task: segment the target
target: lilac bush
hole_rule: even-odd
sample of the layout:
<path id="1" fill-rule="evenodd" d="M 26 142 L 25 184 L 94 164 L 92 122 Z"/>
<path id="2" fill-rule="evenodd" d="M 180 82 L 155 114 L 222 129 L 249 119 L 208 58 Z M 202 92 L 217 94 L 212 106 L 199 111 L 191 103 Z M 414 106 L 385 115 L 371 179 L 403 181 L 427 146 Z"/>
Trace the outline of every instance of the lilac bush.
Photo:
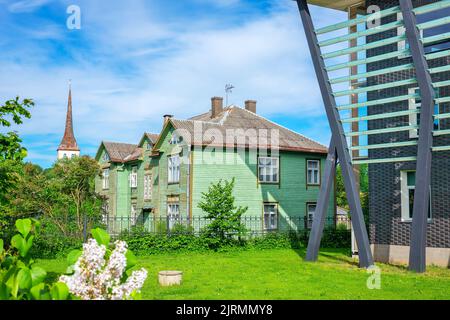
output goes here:
<path id="1" fill-rule="evenodd" d="M 100 229 L 96 229 L 91 232 L 95 239 L 91 239 L 83 245 L 83 251 L 74 251 L 69 256 L 69 260 L 76 261 L 74 265 L 68 268 L 73 273 L 70 275 L 64 275 L 59 278 L 59 281 L 65 283 L 69 289 L 70 293 L 83 300 L 126 300 L 133 299 L 138 295 L 147 277 L 147 272 L 144 268 L 137 270 L 131 272 L 130 268 L 134 266 L 135 256 L 128 250 L 126 242 L 122 241 L 115 241 L 113 250 L 109 249 L 109 235 L 104 231 Z"/>

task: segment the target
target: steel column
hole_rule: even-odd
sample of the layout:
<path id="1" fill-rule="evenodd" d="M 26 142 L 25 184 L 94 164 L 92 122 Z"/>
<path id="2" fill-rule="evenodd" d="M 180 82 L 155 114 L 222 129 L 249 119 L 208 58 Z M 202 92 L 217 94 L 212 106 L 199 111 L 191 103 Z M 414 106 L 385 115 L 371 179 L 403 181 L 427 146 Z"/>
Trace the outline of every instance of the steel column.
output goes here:
<path id="1" fill-rule="evenodd" d="M 309 238 L 308 248 L 306 256 L 306 261 L 317 261 L 321 239 L 324 227 L 326 214 L 328 208 L 331 190 L 334 181 L 336 166 L 336 147 L 332 138 L 328 151 L 328 154 L 323 175 L 321 182 L 321 186 L 319 194 L 319 197 L 314 215 L 313 222 Z"/>
<path id="2" fill-rule="evenodd" d="M 332 94 L 332 90 L 318 43 L 313 24 L 306 0 L 296 0 L 299 10 L 316 74 L 319 84 L 327 116 L 332 132 L 332 139 L 336 146 L 337 154 L 341 164 L 345 188 L 352 218 L 352 224 L 354 228 L 359 250 L 360 267 L 369 267 L 374 264 L 366 228 L 354 174 L 349 153 L 347 142 L 345 138 L 343 128 L 340 122 L 340 116 L 338 112 L 335 99 Z"/>
<path id="3" fill-rule="evenodd" d="M 403 17 L 407 37 L 416 71 L 416 76 L 421 94 L 421 112 L 420 131 L 418 143 L 416 177 L 416 184 L 414 197 L 413 218 L 411 229 L 411 239 L 409 263 L 409 268 L 417 272 L 424 272 L 426 269 L 426 244 L 427 222 L 430 192 L 429 188 L 431 180 L 431 162 L 432 158 L 431 151 L 433 140 L 433 115 L 435 94 L 426 59 L 423 45 L 420 40 L 420 35 L 418 30 L 411 0 L 400 0 L 400 5 Z"/>

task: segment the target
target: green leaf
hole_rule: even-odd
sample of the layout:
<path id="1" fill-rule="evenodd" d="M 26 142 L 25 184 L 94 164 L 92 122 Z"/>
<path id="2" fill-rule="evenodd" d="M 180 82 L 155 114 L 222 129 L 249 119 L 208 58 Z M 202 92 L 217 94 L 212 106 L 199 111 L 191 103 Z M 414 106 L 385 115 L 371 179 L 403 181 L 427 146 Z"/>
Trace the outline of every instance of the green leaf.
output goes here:
<path id="1" fill-rule="evenodd" d="M 23 237 L 19 234 L 14 235 L 11 240 L 11 245 L 15 248 L 20 251 L 23 250 L 23 249 L 25 245 L 25 241 Z"/>
<path id="2" fill-rule="evenodd" d="M 53 300 L 67 300 L 69 294 L 69 290 L 66 284 L 61 282 L 58 282 L 54 284 L 51 289 L 51 296 Z"/>
<path id="3" fill-rule="evenodd" d="M 43 268 L 34 266 L 36 267 L 32 267 L 31 272 L 32 282 L 32 286 L 35 286 L 43 282 L 45 279 L 47 275 L 47 273 Z"/>
<path id="4" fill-rule="evenodd" d="M 91 232 L 92 235 L 99 245 L 103 245 L 106 247 L 108 247 L 110 242 L 110 237 L 108 233 L 104 230 L 99 228 L 98 228 L 91 230 Z"/>
<path id="5" fill-rule="evenodd" d="M 129 269 L 136 265 L 137 261 L 137 259 L 133 252 L 131 250 L 127 250 L 126 254 L 125 255 L 127 263 L 127 265 L 126 269 Z"/>
<path id="6" fill-rule="evenodd" d="M 27 255 L 33 244 L 34 236 L 30 236 L 26 242 L 25 245 L 24 251 L 22 256 L 25 257 Z"/>
<path id="7" fill-rule="evenodd" d="M 28 253 L 32 246 L 34 238 L 34 236 L 30 236 L 27 241 L 20 234 L 16 234 L 11 240 L 11 245 L 17 249 L 18 249 L 20 256 L 25 257 Z"/>
<path id="8" fill-rule="evenodd" d="M 32 224 L 32 223 L 30 219 L 18 219 L 15 224 L 18 231 L 22 234 L 24 238 L 26 238 L 31 230 Z"/>
<path id="9" fill-rule="evenodd" d="M 17 298 L 17 294 L 19 289 L 19 283 L 17 280 L 17 276 L 18 275 L 14 274 L 7 280 L 5 284 L 8 288 L 13 298 Z"/>
<path id="10" fill-rule="evenodd" d="M 0 255 L 2 255 L 4 251 L 4 243 L 3 239 L 0 239 Z"/>
<path id="11" fill-rule="evenodd" d="M 10 295 L 10 290 L 4 283 L 0 283 L 0 300 L 8 300 Z"/>
<path id="12" fill-rule="evenodd" d="M 67 260 L 68 265 L 71 266 L 75 264 L 78 260 L 82 253 L 82 251 L 80 250 L 72 250 L 68 255 L 66 260 Z"/>
<path id="13" fill-rule="evenodd" d="M 45 288 L 45 284 L 44 283 L 40 283 L 37 285 L 32 287 L 30 290 L 31 296 L 32 294 L 33 299 L 38 300 L 42 300 L 42 292 Z"/>
<path id="14" fill-rule="evenodd" d="M 23 268 L 21 269 L 20 269 L 17 275 L 17 279 L 19 286 L 20 289 L 30 289 L 32 285 L 32 278 L 31 271 L 27 268 Z"/>

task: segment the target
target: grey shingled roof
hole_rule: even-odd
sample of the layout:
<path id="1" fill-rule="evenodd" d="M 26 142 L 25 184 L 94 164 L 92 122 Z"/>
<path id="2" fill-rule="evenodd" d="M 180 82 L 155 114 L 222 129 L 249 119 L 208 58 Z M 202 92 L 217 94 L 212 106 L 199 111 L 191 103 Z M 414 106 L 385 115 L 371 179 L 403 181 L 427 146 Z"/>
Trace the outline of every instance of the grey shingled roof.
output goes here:
<path id="1" fill-rule="evenodd" d="M 159 134 L 152 133 L 148 133 L 146 132 L 145 134 L 150 141 L 154 144 L 158 139 L 159 138 Z"/>
<path id="2" fill-rule="evenodd" d="M 171 121 L 176 129 L 182 129 L 188 131 L 193 139 L 192 144 L 196 145 L 200 144 L 205 145 L 214 145 L 213 141 L 208 139 L 204 134 L 200 137 L 194 137 L 194 130 L 195 122 L 202 127 L 202 133 L 209 129 L 220 130 L 225 140 L 227 129 L 242 129 L 246 131 L 247 137 L 252 137 L 252 130 L 257 135 L 259 129 L 264 129 L 268 130 L 270 144 L 270 130 L 274 129 L 278 130 L 279 136 L 279 150 L 318 153 L 327 153 L 327 147 L 313 140 L 291 130 L 277 124 L 265 118 L 247 110 L 236 106 L 231 106 L 223 109 L 225 110 L 215 118 L 211 118 L 211 112 L 198 115 L 187 120 L 181 120 L 172 118 Z"/>
<path id="3" fill-rule="evenodd" d="M 138 148 L 138 145 L 125 143 L 109 142 L 102 142 L 112 162 L 124 162 L 132 160 L 133 158 L 136 159 L 140 156 L 139 152 L 142 152 L 142 148 Z"/>
<path id="4" fill-rule="evenodd" d="M 139 159 L 143 153 L 143 149 L 137 145 L 133 144 L 113 142 L 102 142 L 112 162 L 118 162 L 123 163 Z M 146 132 L 145 134 L 153 144 L 158 140 L 159 134 L 150 133 Z"/>

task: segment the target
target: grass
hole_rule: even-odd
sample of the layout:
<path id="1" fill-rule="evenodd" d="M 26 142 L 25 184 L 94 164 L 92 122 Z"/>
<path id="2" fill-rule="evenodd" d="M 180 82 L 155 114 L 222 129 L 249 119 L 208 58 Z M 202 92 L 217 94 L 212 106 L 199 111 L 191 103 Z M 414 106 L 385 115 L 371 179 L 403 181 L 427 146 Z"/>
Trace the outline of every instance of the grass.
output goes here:
<path id="1" fill-rule="evenodd" d="M 150 272 L 142 293 L 143 299 L 191 299 L 195 300 L 212 299 L 225 300 L 248 299 L 397 299 L 450 299 L 450 270 L 436 267 L 429 267 L 426 274 L 418 274 L 408 271 L 405 267 L 377 264 L 381 271 L 381 289 L 369 290 L 366 285 L 369 275 L 366 270 L 358 268 L 357 263 L 344 254 L 344 250 L 322 250 L 318 263 L 304 262 L 304 250 L 274 249 L 258 251 L 254 250 L 216 253 L 196 253 L 164 254 L 138 258 L 140 267 L 144 267 Z M 157 282 L 157 273 L 163 270 L 179 270 L 184 272 L 183 284 L 179 287 L 161 288 Z M 39 260 L 38 264 L 50 272 L 50 280 L 56 279 L 57 275 L 65 271 L 66 265 L 65 260 Z"/>

